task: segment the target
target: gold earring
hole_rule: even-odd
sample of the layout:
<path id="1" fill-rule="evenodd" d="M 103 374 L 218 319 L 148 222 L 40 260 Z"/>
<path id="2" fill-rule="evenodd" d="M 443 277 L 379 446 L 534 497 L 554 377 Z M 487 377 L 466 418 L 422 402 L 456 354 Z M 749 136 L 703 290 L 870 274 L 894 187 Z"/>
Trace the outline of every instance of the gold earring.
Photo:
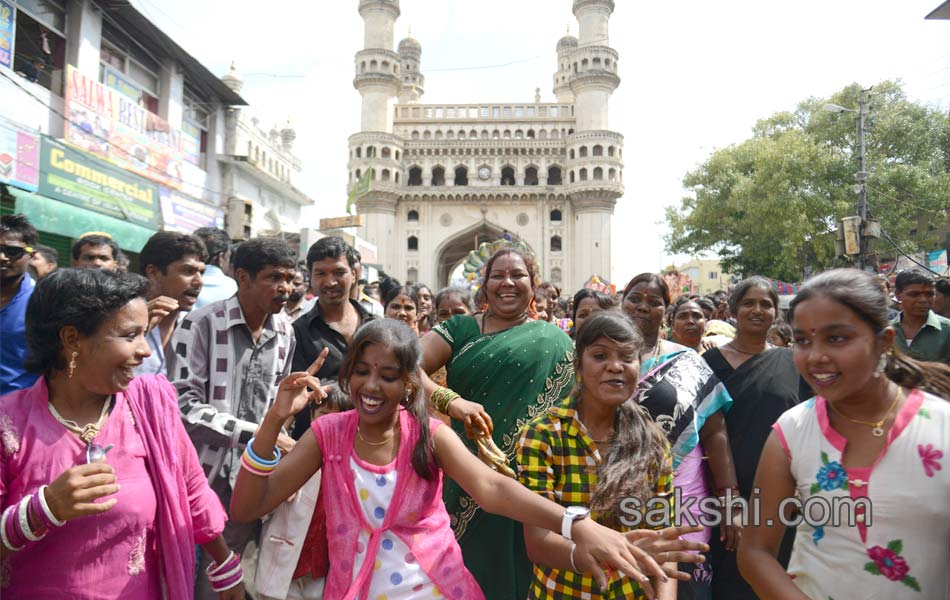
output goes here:
<path id="1" fill-rule="evenodd" d="M 71 355 L 71 359 L 68 366 L 69 367 L 68 378 L 73 378 L 74 372 L 76 368 L 76 359 L 78 355 L 78 351 L 73 351 Z"/>

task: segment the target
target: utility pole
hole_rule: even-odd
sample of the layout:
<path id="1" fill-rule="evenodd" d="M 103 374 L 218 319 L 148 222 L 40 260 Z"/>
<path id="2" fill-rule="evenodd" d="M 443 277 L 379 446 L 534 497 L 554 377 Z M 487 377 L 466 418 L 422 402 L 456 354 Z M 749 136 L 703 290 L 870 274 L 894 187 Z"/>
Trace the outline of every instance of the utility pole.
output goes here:
<path id="1" fill-rule="evenodd" d="M 857 124 L 858 171 L 855 175 L 858 191 L 857 215 L 859 219 L 859 266 L 860 270 L 866 270 L 868 265 L 868 229 L 869 221 L 868 216 L 866 183 L 868 176 L 866 160 L 865 128 L 869 105 L 869 89 L 862 89 L 860 96 Z"/>

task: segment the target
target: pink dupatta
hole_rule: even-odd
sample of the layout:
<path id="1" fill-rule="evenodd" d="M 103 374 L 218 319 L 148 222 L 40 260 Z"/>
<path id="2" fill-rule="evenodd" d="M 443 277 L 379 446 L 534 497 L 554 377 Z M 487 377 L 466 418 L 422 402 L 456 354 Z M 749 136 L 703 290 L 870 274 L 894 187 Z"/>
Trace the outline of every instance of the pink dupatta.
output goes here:
<path id="1" fill-rule="evenodd" d="M 325 590 L 327 600 L 365 600 L 372 580 L 374 563 L 384 531 L 390 531 L 404 542 L 429 578 L 447 599 L 484 600 L 484 596 L 474 578 L 464 566 L 462 554 L 450 527 L 449 516 L 442 501 L 442 474 L 438 469 L 433 480 L 427 481 L 416 473 L 411 463 L 412 451 L 420 435 L 418 421 L 403 409 L 399 413 L 402 436 L 396 460 L 397 477 L 395 490 L 381 527 L 377 529 L 369 524 L 357 499 L 350 459 L 354 451 L 354 441 L 358 417 L 357 411 L 326 415 L 313 422 L 312 427 L 323 455 L 321 494 L 326 498 L 327 529 L 329 553 L 331 564 Z M 353 577 L 353 567 L 360 528 L 371 532 L 362 569 Z M 443 423 L 430 417 L 429 422 L 432 432 Z"/>
<path id="2" fill-rule="evenodd" d="M 147 452 L 146 461 L 157 500 L 156 529 L 164 590 L 167 598 L 175 599 L 194 598 L 195 544 L 204 544 L 213 540 L 223 531 L 227 516 L 219 500 L 208 484 L 194 448 L 183 426 L 179 412 L 176 391 L 163 375 L 137 376 L 123 394 L 132 412 Z"/>

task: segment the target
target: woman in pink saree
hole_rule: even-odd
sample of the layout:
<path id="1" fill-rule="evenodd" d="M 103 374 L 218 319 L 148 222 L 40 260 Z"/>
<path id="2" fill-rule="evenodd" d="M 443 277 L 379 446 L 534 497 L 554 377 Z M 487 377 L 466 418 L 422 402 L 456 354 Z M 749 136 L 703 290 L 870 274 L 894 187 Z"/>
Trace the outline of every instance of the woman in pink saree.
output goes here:
<path id="1" fill-rule="evenodd" d="M 65 269 L 52 274 L 37 285 L 26 312 L 27 367 L 42 375 L 33 387 L 0 397 L 0 529 L 2 562 L 0 596 L 33 599 L 180 599 L 193 598 L 195 543 L 215 556 L 221 598 L 232 600 L 245 597 L 238 558 L 230 553 L 221 535 L 227 515 L 207 483 L 180 419 L 175 391 L 163 376 L 134 377 L 133 370 L 150 352 L 144 336 L 149 323 L 144 278 L 94 269 Z"/>

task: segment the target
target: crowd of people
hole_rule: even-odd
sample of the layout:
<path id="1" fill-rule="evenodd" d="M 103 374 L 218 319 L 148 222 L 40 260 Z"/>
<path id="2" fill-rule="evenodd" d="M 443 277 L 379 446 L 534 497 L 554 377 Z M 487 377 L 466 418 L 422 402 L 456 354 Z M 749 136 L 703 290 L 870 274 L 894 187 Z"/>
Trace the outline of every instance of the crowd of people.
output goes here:
<path id="1" fill-rule="evenodd" d="M 0 592 L 14 598 L 387 599 L 442 597 L 457 599 L 592 598 L 934 598 L 950 596 L 950 468 L 944 468 L 950 430 L 950 284 L 923 271 L 905 271 L 890 280 L 850 268 L 828 271 L 807 280 L 785 312 L 770 279 L 752 276 L 717 294 L 676 296 L 659 273 L 636 274 L 617 295 L 585 287 L 571 296 L 541 278 L 532 255 L 504 246 L 488 259 L 478 286 L 437 288 L 384 276 L 367 282 L 360 254 L 340 237 L 322 237 L 301 257 L 280 238 L 255 238 L 234 245 L 222 229 L 155 233 L 139 251 L 136 275 L 113 237 L 97 231 L 75 241 L 67 269 L 23 215 L 4 215 L 0 224 Z M 808 504 L 846 500 L 857 506 L 853 522 L 813 517 Z"/>

